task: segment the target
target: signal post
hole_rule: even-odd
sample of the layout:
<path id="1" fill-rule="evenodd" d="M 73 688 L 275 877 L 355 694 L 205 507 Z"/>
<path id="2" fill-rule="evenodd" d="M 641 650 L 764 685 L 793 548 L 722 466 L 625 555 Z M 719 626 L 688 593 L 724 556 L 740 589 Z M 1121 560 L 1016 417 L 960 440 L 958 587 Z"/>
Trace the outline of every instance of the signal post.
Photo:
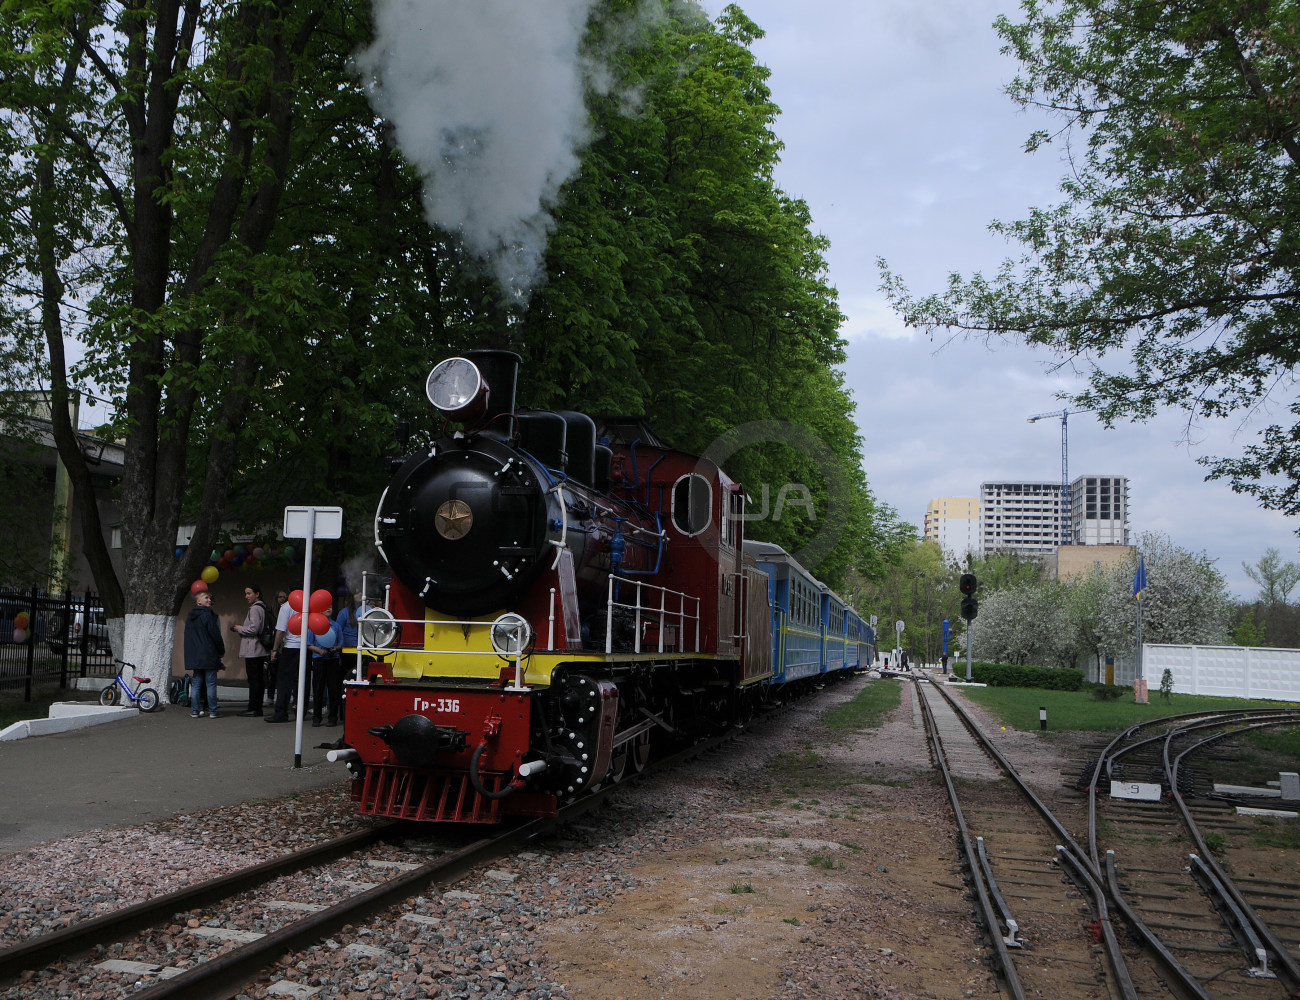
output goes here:
<path id="1" fill-rule="evenodd" d="M 960 611 L 961 615 L 967 622 L 966 682 L 970 682 L 972 678 L 972 643 L 973 621 L 978 615 L 978 603 L 974 595 L 977 588 L 977 577 L 972 573 L 963 573 L 959 581 L 959 589 L 962 595 Z"/>

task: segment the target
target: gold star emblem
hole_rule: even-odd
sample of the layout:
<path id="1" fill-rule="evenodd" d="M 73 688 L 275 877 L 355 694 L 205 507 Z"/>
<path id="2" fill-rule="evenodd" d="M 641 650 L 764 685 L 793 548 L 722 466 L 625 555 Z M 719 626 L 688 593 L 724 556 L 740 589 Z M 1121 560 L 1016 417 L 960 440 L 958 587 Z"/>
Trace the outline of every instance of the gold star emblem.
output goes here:
<path id="1" fill-rule="evenodd" d="M 464 537 L 471 529 L 473 522 L 473 517 L 471 509 L 463 500 L 448 500 L 439 507 L 435 517 L 436 529 L 441 536 L 449 540 L 456 540 Z"/>

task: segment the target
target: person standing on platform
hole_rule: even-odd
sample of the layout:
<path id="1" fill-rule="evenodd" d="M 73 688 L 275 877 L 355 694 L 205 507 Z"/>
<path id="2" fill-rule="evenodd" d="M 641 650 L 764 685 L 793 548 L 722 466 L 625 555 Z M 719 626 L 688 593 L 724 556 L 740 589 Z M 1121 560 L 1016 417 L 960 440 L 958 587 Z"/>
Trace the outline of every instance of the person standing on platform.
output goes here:
<path id="1" fill-rule="evenodd" d="M 201 714 L 198 708 L 198 688 L 206 691 L 209 718 L 219 718 L 219 709 L 217 693 L 217 673 L 224 667 L 223 660 L 225 646 L 216 614 L 211 610 L 212 596 L 206 589 L 195 595 L 196 607 L 192 609 L 187 617 L 184 634 L 184 647 L 185 669 L 194 672 L 191 718 L 198 718 Z"/>
<path id="2" fill-rule="evenodd" d="M 293 612 L 286 599 L 280 606 L 277 617 L 275 646 L 270 656 L 275 666 L 276 690 L 273 713 L 265 718 L 266 723 L 285 723 L 289 721 L 289 712 L 292 698 L 297 690 L 300 653 L 302 637 L 296 633 L 289 634 L 288 623 Z"/>
<path id="3" fill-rule="evenodd" d="M 334 625 L 340 644 L 342 648 L 356 648 L 358 633 L 358 617 L 353 596 L 348 590 L 341 588 L 336 593 L 336 606 L 340 609 L 334 621 Z"/>
<path id="4" fill-rule="evenodd" d="M 243 717 L 263 717 L 264 671 L 270 651 L 262 645 L 260 636 L 270 613 L 261 598 L 261 592 L 259 584 L 250 584 L 244 588 L 244 596 L 249 605 L 248 613 L 242 625 L 231 624 L 230 628 L 240 636 L 239 656 L 244 660 L 248 685 L 248 701 L 246 710 L 239 714 Z"/>
<path id="5" fill-rule="evenodd" d="M 311 656 L 312 702 L 313 715 L 311 725 L 316 728 L 324 724 L 323 715 L 327 706 L 329 726 L 337 726 L 342 698 L 342 672 L 339 641 L 336 627 L 332 624 L 323 635 L 311 634 L 309 649 Z"/>
<path id="6" fill-rule="evenodd" d="M 271 648 L 268 652 L 266 671 L 266 700 L 270 702 L 273 708 L 276 699 L 277 677 L 277 671 L 274 653 L 276 641 L 273 637 Z M 283 589 L 278 592 L 276 604 L 267 606 L 273 621 L 278 623 L 280 610 L 287 605 L 287 594 Z"/>

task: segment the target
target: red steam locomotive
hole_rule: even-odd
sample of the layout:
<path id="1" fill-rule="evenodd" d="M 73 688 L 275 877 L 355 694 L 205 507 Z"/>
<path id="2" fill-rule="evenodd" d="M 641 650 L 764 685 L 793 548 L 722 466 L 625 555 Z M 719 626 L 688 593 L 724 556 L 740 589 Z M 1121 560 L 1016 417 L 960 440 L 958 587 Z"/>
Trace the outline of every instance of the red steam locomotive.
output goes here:
<path id="1" fill-rule="evenodd" d="M 769 578 L 743 551 L 743 492 L 714 463 L 671 448 L 638 420 L 609 420 L 601 428 L 580 412 L 516 411 L 515 394 L 520 358 L 511 352 L 482 350 L 445 360 L 434 368 L 425 384 L 429 400 L 445 420 L 443 437 L 401 462 L 379 503 L 374 540 L 393 572 L 381 606 L 362 613 L 355 679 L 346 684 L 344 742 L 333 758 L 347 760 L 360 810 L 366 814 L 429 821 L 493 823 L 508 815 L 553 816 L 559 803 L 645 766 L 655 745 L 690 740 L 738 721 L 771 691 L 773 648 Z"/>

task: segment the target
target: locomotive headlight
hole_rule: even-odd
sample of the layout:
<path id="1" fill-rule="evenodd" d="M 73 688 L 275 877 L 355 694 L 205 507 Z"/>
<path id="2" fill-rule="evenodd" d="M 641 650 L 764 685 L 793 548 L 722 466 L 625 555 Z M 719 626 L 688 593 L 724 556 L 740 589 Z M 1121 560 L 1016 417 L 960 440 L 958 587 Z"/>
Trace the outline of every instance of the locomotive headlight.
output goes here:
<path id="1" fill-rule="evenodd" d="M 532 637 L 532 630 L 526 620 L 518 614 L 509 613 L 497 619 L 491 627 L 491 640 L 494 650 L 501 656 L 516 656 L 526 649 Z"/>
<path id="2" fill-rule="evenodd" d="M 486 406 L 488 387 L 480 371 L 474 363 L 463 357 L 452 357 L 441 362 L 433 368 L 426 381 L 426 395 L 434 407 L 449 418 L 461 421 L 480 415 Z"/>
<path id="3" fill-rule="evenodd" d="M 390 648 L 396 644 L 399 634 L 399 627 L 393 615 L 385 609 L 375 608 L 363 614 L 358 623 L 359 639 L 363 648 L 378 649 Z"/>

